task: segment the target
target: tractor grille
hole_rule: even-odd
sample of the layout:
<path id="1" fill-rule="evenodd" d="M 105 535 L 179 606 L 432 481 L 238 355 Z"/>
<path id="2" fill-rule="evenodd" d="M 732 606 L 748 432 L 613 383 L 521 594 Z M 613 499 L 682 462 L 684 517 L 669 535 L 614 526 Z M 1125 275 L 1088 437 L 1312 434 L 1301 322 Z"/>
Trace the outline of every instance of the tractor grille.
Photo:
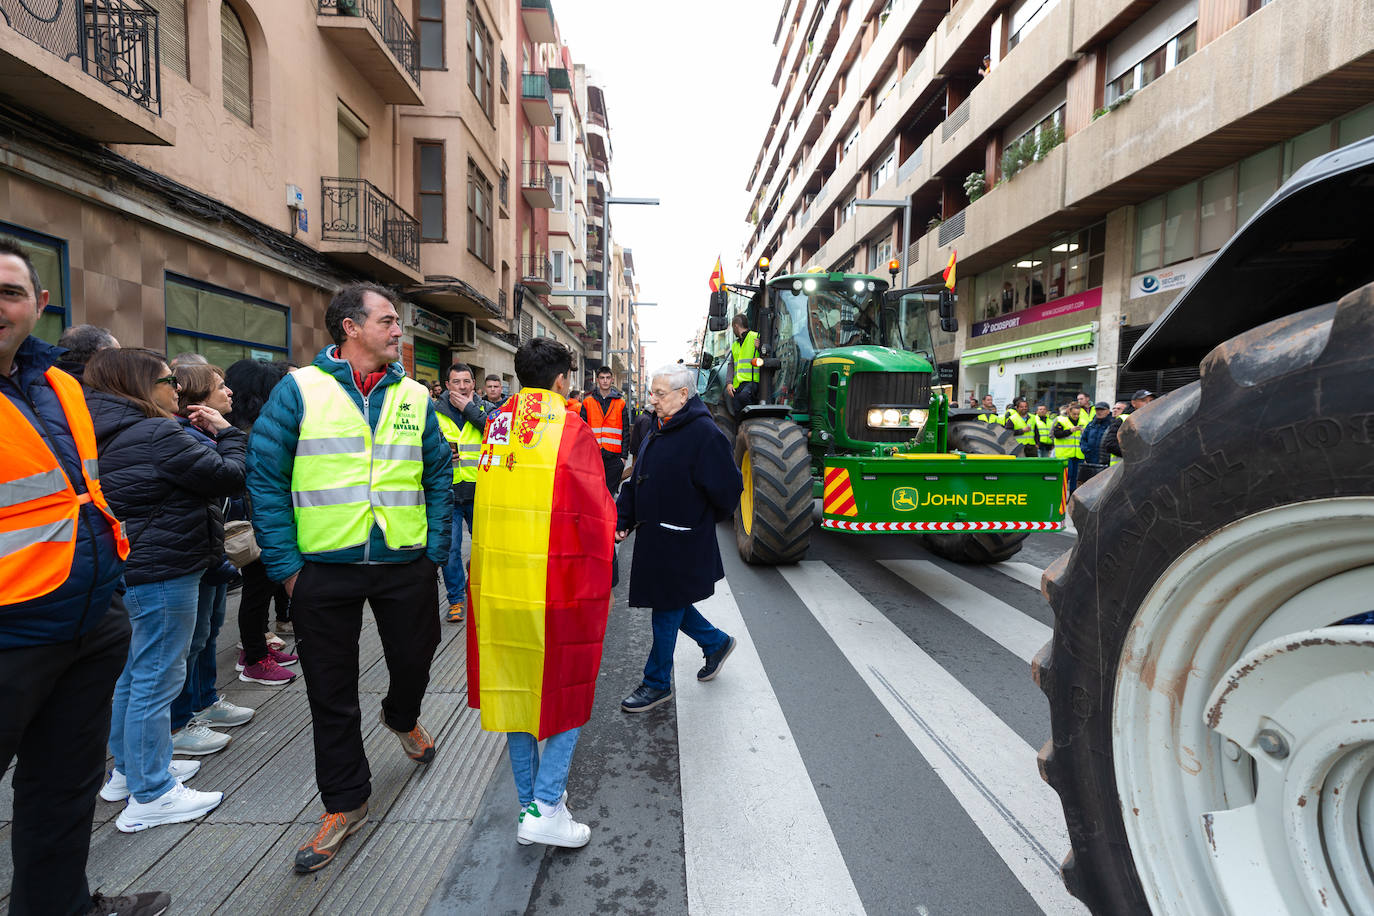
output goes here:
<path id="1" fill-rule="evenodd" d="M 872 429 L 867 426 L 866 417 L 868 408 L 873 405 L 906 405 L 910 407 L 928 407 L 931 396 L 931 374 L 918 372 L 860 372 L 851 376 L 848 383 L 846 433 L 853 440 L 873 442 L 901 442 L 913 437 L 911 429 Z"/>

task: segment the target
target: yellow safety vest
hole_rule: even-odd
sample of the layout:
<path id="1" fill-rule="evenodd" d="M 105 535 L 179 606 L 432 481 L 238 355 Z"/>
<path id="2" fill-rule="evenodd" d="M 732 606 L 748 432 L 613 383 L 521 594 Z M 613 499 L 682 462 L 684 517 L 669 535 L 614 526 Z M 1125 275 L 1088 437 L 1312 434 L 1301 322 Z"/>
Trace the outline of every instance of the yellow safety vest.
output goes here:
<path id="1" fill-rule="evenodd" d="M 736 388 L 747 382 L 757 382 L 759 378 L 758 367 L 754 366 L 752 360 L 758 356 L 758 333 L 751 331 L 746 333 L 743 341 L 736 340 L 731 343 L 731 351 L 735 369 L 732 384 Z"/>
<path id="2" fill-rule="evenodd" d="M 1017 411 L 1013 410 L 1007 416 L 1007 422 L 1011 423 L 1015 430 L 1017 442 L 1022 445 L 1035 445 L 1034 430 L 1029 416 L 1023 418 Z"/>
<path id="3" fill-rule="evenodd" d="M 1072 430 L 1072 435 L 1066 438 L 1059 438 L 1055 440 L 1055 458 L 1064 459 L 1075 458 L 1082 459 L 1084 456 L 1080 448 L 1082 427 L 1076 425 L 1065 416 L 1061 416 L 1056 419 L 1056 425 L 1064 429 Z"/>
<path id="4" fill-rule="evenodd" d="M 471 422 L 465 422 L 461 427 L 443 413 L 436 410 L 436 414 L 442 433 L 455 452 L 452 460 L 453 474 L 453 483 L 468 482 L 476 482 L 484 430 L 475 427 Z"/>
<path id="5" fill-rule="evenodd" d="M 1001 413 L 989 413 L 985 412 L 978 415 L 978 419 L 984 422 L 995 425 L 1001 426 L 1005 424 L 1005 420 Z"/>
<path id="6" fill-rule="evenodd" d="M 428 534 L 423 475 L 423 432 L 430 393 L 421 383 L 406 378 L 388 387 L 375 433 L 357 405 L 333 376 L 314 365 L 292 371 L 304 405 L 292 473 L 291 488 L 298 547 L 302 553 L 318 553 L 365 545 L 374 522 L 381 527 L 387 547 L 396 550 L 424 546 Z"/>
<path id="7" fill-rule="evenodd" d="M 1036 415 L 1030 418 L 1034 426 L 1036 433 L 1037 443 L 1047 447 L 1053 446 L 1054 442 L 1052 433 L 1053 427 L 1053 421 L 1051 417 L 1047 416 L 1043 418 Z"/>
<path id="8" fill-rule="evenodd" d="M 1109 466 L 1113 466 L 1123 462 L 1123 457 L 1113 454 L 1109 455 L 1109 456 Z M 1120 417 L 1122 424 L 1118 428 L 1118 437 L 1117 441 L 1119 449 L 1121 447 L 1120 442 L 1120 434 L 1126 420 L 1130 415 L 1126 414 Z"/>

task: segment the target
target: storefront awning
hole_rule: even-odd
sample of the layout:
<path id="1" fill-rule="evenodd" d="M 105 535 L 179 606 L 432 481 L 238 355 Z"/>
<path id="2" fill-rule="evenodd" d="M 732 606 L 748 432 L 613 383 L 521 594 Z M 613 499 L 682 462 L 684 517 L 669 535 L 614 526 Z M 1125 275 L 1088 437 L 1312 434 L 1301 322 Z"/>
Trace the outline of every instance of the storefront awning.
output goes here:
<path id="1" fill-rule="evenodd" d="M 1015 359 L 1044 352 L 1092 344 L 1096 328 L 1096 322 L 1085 325 L 998 345 L 967 350 L 960 356 L 960 363 L 964 366 Z"/>

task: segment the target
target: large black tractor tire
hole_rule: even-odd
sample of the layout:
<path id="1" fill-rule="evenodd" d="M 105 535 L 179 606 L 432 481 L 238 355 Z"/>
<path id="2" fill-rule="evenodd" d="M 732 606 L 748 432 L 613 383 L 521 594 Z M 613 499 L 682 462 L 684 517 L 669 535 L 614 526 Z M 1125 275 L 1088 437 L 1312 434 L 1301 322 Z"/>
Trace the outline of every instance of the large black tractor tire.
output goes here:
<path id="1" fill-rule="evenodd" d="M 1126 744 L 1112 723 L 1129 690 L 1167 691 L 1171 718 L 1215 725 L 1208 717 L 1187 714 L 1190 691 L 1202 691 L 1203 704 L 1214 687 L 1192 666 L 1173 680 L 1153 638 L 1140 638 L 1167 593 L 1153 588 L 1174 566 L 1183 569 L 1225 536 L 1269 510 L 1322 512 L 1310 501 L 1374 495 L 1374 284 L 1340 300 L 1268 323 L 1219 345 L 1201 363 L 1201 379 L 1141 409 L 1120 430 L 1124 461 L 1077 489 L 1069 507 L 1079 535 L 1074 547 L 1047 570 L 1041 585 L 1056 614 L 1053 637 L 1032 664 L 1032 677 L 1050 701 L 1052 736 L 1040 753 L 1040 772 L 1061 798 L 1072 847 L 1061 869 L 1067 889 L 1097 915 L 1223 911 L 1214 886 L 1193 887 L 1186 901 L 1155 903 L 1149 889 L 1173 845 L 1162 836 L 1133 849 L 1125 817 L 1142 824 L 1142 809 L 1168 793 L 1158 782 L 1135 777 L 1146 755 L 1158 751 L 1190 755 L 1199 769 L 1186 778 L 1207 787 L 1223 764 L 1224 739 L 1213 733 L 1214 746 L 1178 747 L 1161 740 Z M 1217 641 L 1232 630 L 1231 618 L 1219 617 L 1206 600 L 1188 606 L 1179 625 Z M 1275 900 L 1268 912 L 1309 912 L 1305 900 Z M 1221 665 L 1240 664 L 1243 646 L 1226 643 Z M 1374 598 L 1364 607 L 1330 610 L 1333 617 L 1374 607 Z M 1201 825 L 1183 811 L 1168 823 Z M 1196 828 L 1198 854 L 1205 862 L 1207 841 Z M 1356 901 L 1347 901 L 1351 912 L 1371 912 Z M 1136 749 L 1131 759 L 1116 759 L 1128 746 Z M 1241 625 L 1258 628 L 1263 619 L 1245 620 Z"/>
<path id="2" fill-rule="evenodd" d="M 1028 534 L 1024 532 L 966 532 L 954 534 L 924 534 L 921 539 L 925 547 L 933 553 L 951 561 L 969 564 L 991 564 L 1009 559 L 1019 551 Z M 973 454 L 1022 454 L 1022 449 L 1010 431 L 978 420 L 956 420 L 949 423 L 948 448 Z"/>
<path id="3" fill-rule="evenodd" d="M 736 438 L 737 425 L 727 406 L 723 403 L 709 405 L 709 411 L 718 428 L 732 441 Z"/>
<path id="4" fill-rule="evenodd" d="M 812 529 L 812 485 L 807 437 L 801 427 L 790 419 L 763 418 L 745 421 L 735 439 L 735 460 L 741 470 L 745 488 L 735 512 L 734 526 L 739 554 L 746 563 L 761 565 L 791 564 L 800 561 L 808 551 Z"/>

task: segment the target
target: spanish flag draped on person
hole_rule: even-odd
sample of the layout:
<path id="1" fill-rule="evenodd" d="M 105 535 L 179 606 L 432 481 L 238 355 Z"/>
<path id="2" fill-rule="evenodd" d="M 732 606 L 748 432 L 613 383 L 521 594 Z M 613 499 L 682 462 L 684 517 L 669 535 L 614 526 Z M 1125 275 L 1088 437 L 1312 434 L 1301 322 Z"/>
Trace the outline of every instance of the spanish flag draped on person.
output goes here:
<path id="1" fill-rule="evenodd" d="M 523 389 L 494 414 L 488 423 L 479 460 L 471 559 L 468 659 L 469 706 L 480 709 L 482 727 L 489 731 L 526 732 L 540 740 L 586 723 L 590 715 L 608 613 L 611 588 L 615 508 L 606 487 L 600 451 L 594 436 L 580 416 L 565 409 L 566 375 L 560 371 L 555 380 L 537 379 L 552 387 L 538 387 L 520 372 Z"/>

